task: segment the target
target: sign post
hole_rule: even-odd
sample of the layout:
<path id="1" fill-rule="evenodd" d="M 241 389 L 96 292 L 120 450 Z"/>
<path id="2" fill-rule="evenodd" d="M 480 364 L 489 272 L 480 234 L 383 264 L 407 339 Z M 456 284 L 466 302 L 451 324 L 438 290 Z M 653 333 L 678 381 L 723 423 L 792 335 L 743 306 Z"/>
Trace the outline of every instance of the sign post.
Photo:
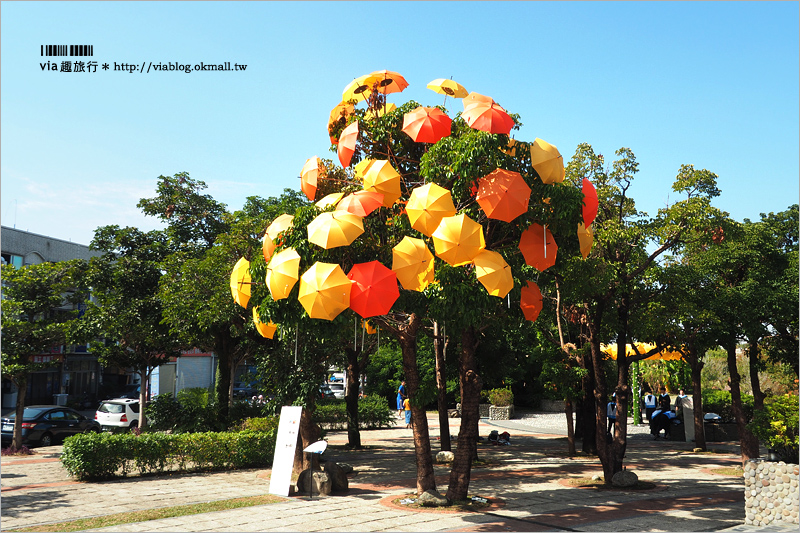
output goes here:
<path id="1" fill-rule="evenodd" d="M 291 483 L 291 478 L 302 410 L 302 406 L 282 406 L 280 415 L 269 489 L 269 493 L 282 496 L 288 496 Z"/>

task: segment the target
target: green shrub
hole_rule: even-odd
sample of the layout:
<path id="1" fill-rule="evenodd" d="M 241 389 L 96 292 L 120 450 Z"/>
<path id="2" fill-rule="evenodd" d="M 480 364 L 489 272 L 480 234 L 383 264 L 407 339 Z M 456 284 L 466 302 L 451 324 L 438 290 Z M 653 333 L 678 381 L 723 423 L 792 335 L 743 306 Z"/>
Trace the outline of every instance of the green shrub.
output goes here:
<path id="1" fill-rule="evenodd" d="M 279 417 L 265 417 L 249 418 L 240 422 L 239 429 L 241 431 L 277 431 Z"/>
<path id="2" fill-rule="evenodd" d="M 489 403 L 498 407 L 509 406 L 513 405 L 514 397 L 510 387 L 493 389 L 488 392 Z"/>
<path id="3" fill-rule="evenodd" d="M 710 390 L 704 390 L 702 393 L 703 409 L 705 413 L 715 413 L 722 417 L 722 421 L 729 422 L 735 421 L 732 406 L 732 400 L 730 391 Z M 742 407 L 744 412 L 745 420 L 748 421 L 752 420 L 754 408 L 754 400 L 752 395 L 742 394 Z"/>
<path id="4" fill-rule="evenodd" d="M 798 435 L 799 411 L 798 396 L 789 394 L 775 397 L 765 402 L 764 409 L 755 412 L 753 420 L 747 427 L 767 448 L 776 452 L 782 460 L 788 463 L 798 463 L 798 446 L 800 442 Z"/>
<path id="5" fill-rule="evenodd" d="M 377 395 L 370 395 L 358 400 L 359 424 L 359 429 L 375 429 L 392 426 L 393 416 L 384 399 Z M 317 404 L 312 418 L 321 428 L 331 430 L 347 429 L 347 415 L 345 402 L 341 400 L 328 400 Z"/>

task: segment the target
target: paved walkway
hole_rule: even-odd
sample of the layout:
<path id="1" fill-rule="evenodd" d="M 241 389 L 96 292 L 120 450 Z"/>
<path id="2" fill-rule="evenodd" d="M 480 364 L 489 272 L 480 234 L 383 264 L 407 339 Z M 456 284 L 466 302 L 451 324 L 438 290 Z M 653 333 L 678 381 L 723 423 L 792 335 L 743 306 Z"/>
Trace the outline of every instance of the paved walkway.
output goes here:
<path id="1" fill-rule="evenodd" d="M 797 528 L 744 526 L 743 479 L 724 475 L 714 470 L 740 464 L 737 445 L 713 443 L 708 446 L 717 453 L 692 454 L 692 444 L 652 439 L 643 429 L 632 426 L 626 459 L 627 468 L 657 487 L 646 491 L 603 490 L 571 487 L 566 480 L 603 474 L 596 457 L 566 457 L 565 427 L 545 416 L 540 424 L 480 421 L 480 434 L 485 437 L 493 428 L 511 433 L 511 446 L 479 445 L 479 455 L 492 466 L 472 469 L 470 492 L 498 502 L 482 513 L 413 511 L 390 502 L 415 490 L 415 470 L 412 433 L 400 421 L 394 429 L 361 432 L 365 450 L 346 451 L 346 432 L 329 432 L 327 458 L 353 465 L 358 474 L 350 480 L 350 492 L 311 500 L 306 496 L 290 497 L 280 503 L 116 526 L 96 531 L 546 531 L 793 531 Z M 138 478 L 94 483 L 77 483 L 68 477 L 58 461 L 60 447 L 39 448 L 36 456 L 2 459 L 2 530 L 63 520 L 265 494 L 269 484 L 269 469 Z M 436 466 L 437 484 L 441 492 L 446 491 L 449 468 Z M 429 416 L 434 451 L 438 450 L 438 417 Z M 451 419 L 451 434 L 457 434 L 459 419 Z"/>

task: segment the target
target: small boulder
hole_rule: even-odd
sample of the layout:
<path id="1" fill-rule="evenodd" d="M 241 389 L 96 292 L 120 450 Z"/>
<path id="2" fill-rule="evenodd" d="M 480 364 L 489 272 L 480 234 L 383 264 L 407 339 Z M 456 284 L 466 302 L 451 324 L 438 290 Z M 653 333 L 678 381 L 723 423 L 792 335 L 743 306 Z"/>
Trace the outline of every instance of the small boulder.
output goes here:
<path id="1" fill-rule="evenodd" d="M 454 453 L 451 451 L 441 451 L 436 454 L 436 463 L 449 463 L 453 462 L 454 458 Z"/>
<path id="2" fill-rule="evenodd" d="M 597 475 L 593 475 L 591 479 L 593 481 L 598 481 L 602 479 L 602 477 L 601 476 L 596 474 Z"/>
<path id="3" fill-rule="evenodd" d="M 637 485 L 638 481 L 638 476 L 633 472 L 625 470 L 616 473 L 612 478 L 612 485 L 616 487 L 632 487 Z"/>
<path id="4" fill-rule="evenodd" d="M 327 461 L 321 464 L 322 471 L 327 474 L 331 482 L 332 491 L 347 491 L 349 488 L 349 483 L 346 470 L 336 463 L 331 461 Z"/>
<path id="5" fill-rule="evenodd" d="M 437 491 L 432 490 L 428 490 L 423 493 L 419 496 L 417 500 L 419 504 L 423 506 L 440 507 L 448 506 L 449 502 L 447 498 L 443 496 Z"/>
<path id="6" fill-rule="evenodd" d="M 327 473 L 320 471 L 313 471 L 306 469 L 299 474 L 296 486 L 296 490 L 298 494 L 326 495 L 330 495 L 332 491 L 332 483 Z"/>

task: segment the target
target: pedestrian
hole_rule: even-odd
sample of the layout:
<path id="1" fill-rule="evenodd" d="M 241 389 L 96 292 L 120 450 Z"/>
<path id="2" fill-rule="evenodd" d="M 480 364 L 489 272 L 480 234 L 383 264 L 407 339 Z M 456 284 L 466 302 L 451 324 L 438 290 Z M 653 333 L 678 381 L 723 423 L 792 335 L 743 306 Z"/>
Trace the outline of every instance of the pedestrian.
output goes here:
<path id="1" fill-rule="evenodd" d="M 677 395 L 675 405 L 675 411 L 677 416 L 679 420 L 683 421 L 683 411 L 684 403 L 688 396 L 684 394 L 684 389 L 679 389 L 678 397 Z"/>
<path id="2" fill-rule="evenodd" d="M 663 385 L 660 389 L 661 393 L 659 399 L 659 407 L 661 411 L 670 411 L 670 407 L 671 399 Z"/>
<path id="3" fill-rule="evenodd" d="M 397 402 L 398 416 L 402 416 L 404 409 L 404 401 L 407 397 L 405 382 L 406 381 L 402 380 L 397 392 Z"/>
<path id="4" fill-rule="evenodd" d="M 411 410 L 410 401 L 407 397 L 404 401 L 404 408 L 405 414 L 406 428 L 410 428 L 412 424 Z"/>
<path id="5" fill-rule="evenodd" d="M 656 398 L 654 394 L 649 390 L 644 397 L 645 409 L 646 415 L 648 422 L 652 420 L 652 415 L 656 408 Z"/>
<path id="6" fill-rule="evenodd" d="M 616 411 L 617 407 L 616 402 L 616 396 L 615 392 L 612 396 L 611 401 L 607 405 L 607 409 L 608 427 L 607 432 L 609 437 L 613 438 L 614 434 L 614 426 L 616 419 Z"/>

